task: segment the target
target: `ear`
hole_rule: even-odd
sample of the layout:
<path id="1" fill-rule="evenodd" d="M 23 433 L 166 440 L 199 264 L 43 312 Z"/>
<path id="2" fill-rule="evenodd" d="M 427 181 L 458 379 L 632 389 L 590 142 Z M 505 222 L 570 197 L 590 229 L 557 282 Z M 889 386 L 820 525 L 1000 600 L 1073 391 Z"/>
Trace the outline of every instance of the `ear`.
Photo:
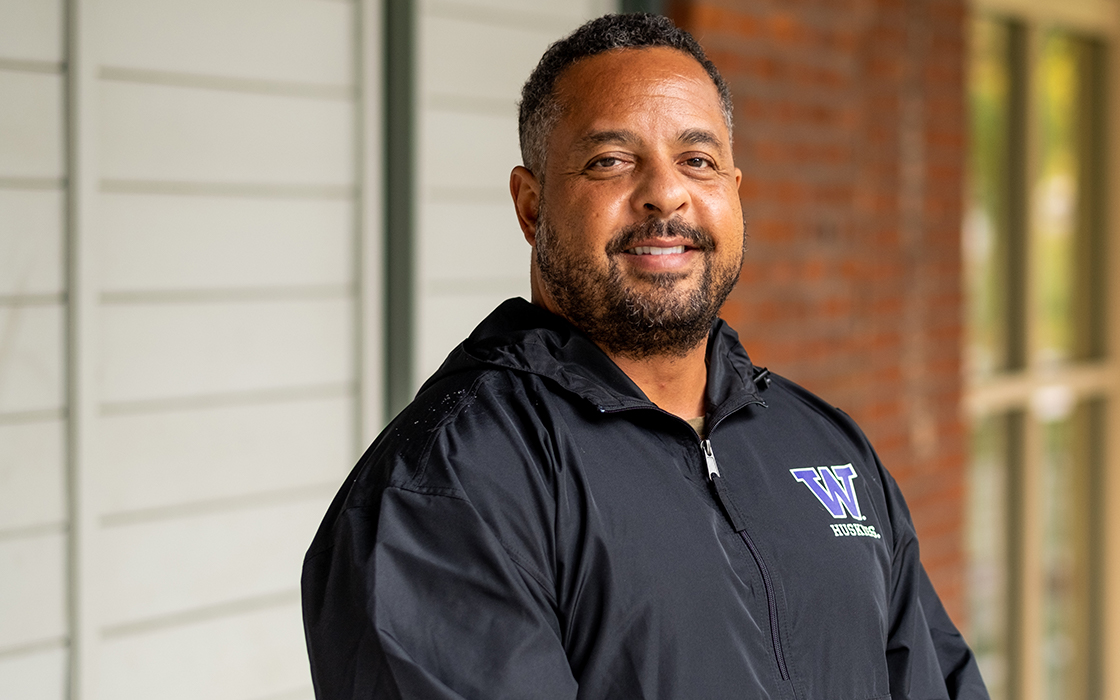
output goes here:
<path id="1" fill-rule="evenodd" d="M 535 245 L 535 240 L 539 213 L 540 191 L 540 183 L 534 174 L 523 166 L 516 166 L 510 174 L 510 192 L 514 203 L 518 221 L 526 241 L 531 245 Z"/>

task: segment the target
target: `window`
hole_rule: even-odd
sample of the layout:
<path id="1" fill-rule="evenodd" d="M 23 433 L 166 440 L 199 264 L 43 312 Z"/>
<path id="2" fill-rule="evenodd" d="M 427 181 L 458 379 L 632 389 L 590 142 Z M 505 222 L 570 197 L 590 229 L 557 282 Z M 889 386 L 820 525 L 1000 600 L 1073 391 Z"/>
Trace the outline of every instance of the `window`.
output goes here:
<path id="1" fill-rule="evenodd" d="M 972 455 L 968 488 L 969 634 L 994 700 L 1086 700 L 1100 696 L 1104 670 L 1099 651 L 1103 642 L 1103 482 L 1107 417 L 1114 388 L 1107 338 L 1105 180 L 1105 42 L 1098 37 L 1035 18 L 1000 18 L 979 13 L 972 21 L 970 70 L 968 78 L 971 142 L 963 241 L 967 305 L 966 392 L 972 423 Z"/>

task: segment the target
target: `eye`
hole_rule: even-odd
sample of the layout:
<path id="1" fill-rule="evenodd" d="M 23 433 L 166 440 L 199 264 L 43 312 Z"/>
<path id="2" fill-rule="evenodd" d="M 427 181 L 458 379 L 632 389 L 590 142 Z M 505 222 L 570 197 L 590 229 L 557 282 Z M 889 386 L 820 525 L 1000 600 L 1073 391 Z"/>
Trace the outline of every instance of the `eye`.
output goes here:
<path id="1" fill-rule="evenodd" d="M 692 168 L 703 169 L 707 168 L 708 169 L 715 167 L 714 163 L 710 160 L 706 158 L 698 156 L 694 156 L 684 160 L 684 164 Z"/>
<path id="2" fill-rule="evenodd" d="M 621 163 L 621 159 L 613 156 L 604 156 L 606 157 L 599 158 L 591 162 L 588 167 L 592 169 L 608 169 L 616 166 Z"/>
<path id="3" fill-rule="evenodd" d="M 596 154 L 589 160 L 583 170 L 584 176 L 595 178 L 612 178 L 627 172 L 629 168 L 633 167 L 634 161 L 632 157 L 625 153 L 614 152 L 607 154 Z"/>

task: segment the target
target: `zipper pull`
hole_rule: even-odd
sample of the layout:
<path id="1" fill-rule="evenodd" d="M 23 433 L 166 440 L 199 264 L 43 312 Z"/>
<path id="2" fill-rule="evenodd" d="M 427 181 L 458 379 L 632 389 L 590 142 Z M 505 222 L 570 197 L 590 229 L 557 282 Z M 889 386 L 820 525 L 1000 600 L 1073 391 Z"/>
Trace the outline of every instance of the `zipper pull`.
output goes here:
<path id="1" fill-rule="evenodd" d="M 701 444 L 702 450 L 705 456 L 709 479 L 714 481 L 714 477 L 721 476 L 718 467 L 718 465 L 714 456 L 710 441 L 710 439 L 704 439 Z"/>
<path id="2" fill-rule="evenodd" d="M 746 526 L 746 521 L 732 499 L 720 473 L 709 438 L 701 441 L 701 448 L 707 464 L 708 476 L 717 500 L 726 514 L 736 532 L 742 532 Z"/>

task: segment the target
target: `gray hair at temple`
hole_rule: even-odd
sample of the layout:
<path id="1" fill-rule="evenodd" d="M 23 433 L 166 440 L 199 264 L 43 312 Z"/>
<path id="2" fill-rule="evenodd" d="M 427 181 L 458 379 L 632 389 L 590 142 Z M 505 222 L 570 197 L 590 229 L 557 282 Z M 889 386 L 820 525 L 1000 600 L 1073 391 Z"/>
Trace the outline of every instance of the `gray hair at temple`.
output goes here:
<path id="1" fill-rule="evenodd" d="M 608 15 L 589 21 L 564 38 L 552 44 L 547 50 L 523 87 L 519 104 L 519 137 L 523 165 L 543 182 L 548 137 L 563 111 L 555 92 L 556 82 L 566 69 L 581 59 L 614 50 L 633 48 L 667 47 L 679 50 L 695 58 L 710 76 L 719 94 L 722 110 L 730 138 L 732 131 L 732 99 L 726 83 L 697 41 L 686 31 L 679 28 L 665 16 L 641 13 Z"/>

